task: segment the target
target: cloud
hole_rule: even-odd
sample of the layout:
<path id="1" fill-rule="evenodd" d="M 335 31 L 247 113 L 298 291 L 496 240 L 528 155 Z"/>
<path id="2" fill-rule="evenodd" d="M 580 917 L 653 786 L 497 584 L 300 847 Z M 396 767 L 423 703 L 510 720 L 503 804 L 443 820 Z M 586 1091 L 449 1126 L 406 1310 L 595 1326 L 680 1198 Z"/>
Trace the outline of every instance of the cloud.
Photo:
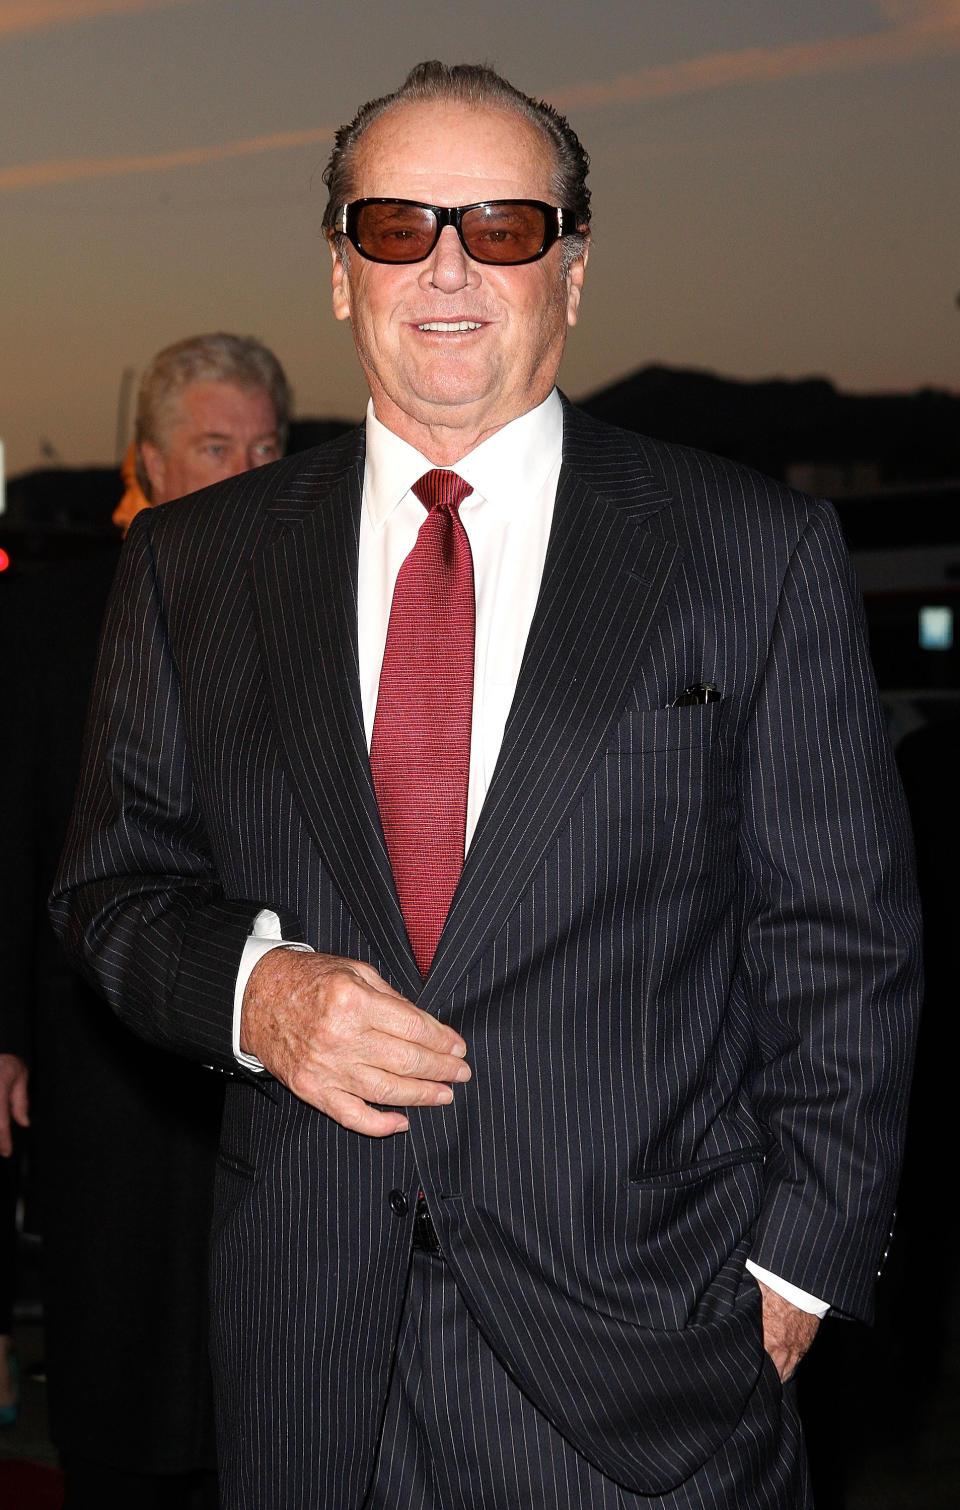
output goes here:
<path id="1" fill-rule="evenodd" d="M 640 70 L 608 81 L 586 83 L 548 94 L 561 109 L 598 108 L 660 100 L 728 88 L 879 67 L 960 54 L 960 0 L 875 0 L 887 23 L 868 32 L 824 40 L 714 54 Z M 0 192 L 78 181 L 187 168 L 264 153 L 330 143 L 336 127 L 320 126 L 175 151 L 88 159 L 69 158 L 0 169 Z M 58 24 L 68 18 L 186 3 L 191 0 L 0 0 L 0 38 L 15 17 L 29 14 L 35 24 Z"/>
<path id="2" fill-rule="evenodd" d="M 551 101 L 564 110 L 647 102 L 727 88 L 894 65 L 930 57 L 960 54 L 960 0 L 928 0 L 924 3 L 888 3 L 882 5 L 885 12 L 895 11 L 904 18 L 874 31 L 825 40 L 715 54 L 641 70 L 609 81 L 582 84 L 550 95 Z"/>
<path id="3" fill-rule="evenodd" d="M 0 169 L 0 191 L 102 178 L 131 175 L 204 165 L 231 159 L 307 146 L 316 146 L 331 142 L 337 128 L 331 125 L 241 139 L 230 143 L 151 154 L 133 154 L 91 159 L 65 159 Z"/>
<path id="4" fill-rule="evenodd" d="M 897 24 L 908 24 L 920 21 L 941 21 L 952 16 L 956 18 L 960 9 L 959 0 L 874 0 L 877 9 L 891 22 Z"/>
<path id="5" fill-rule="evenodd" d="M 11 35 L 64 26 L 106 15 L 125 14 L 189 3 L 193 0 L 0 0 L 0 42 Z"/>

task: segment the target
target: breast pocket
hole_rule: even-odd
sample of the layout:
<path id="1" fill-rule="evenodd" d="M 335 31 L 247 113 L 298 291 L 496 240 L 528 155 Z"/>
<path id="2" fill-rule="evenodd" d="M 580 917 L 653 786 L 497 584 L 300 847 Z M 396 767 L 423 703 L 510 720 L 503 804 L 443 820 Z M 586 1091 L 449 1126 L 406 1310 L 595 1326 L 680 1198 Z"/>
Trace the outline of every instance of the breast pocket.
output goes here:
<path id="1" fill-rule="evenodd" d="M 607 749 L 600 797 L 612 825 L 616 826 L 621 858 L 629 854 L 633 865 L 643 871 L 650 887 L 659 888 L 668 878 L 670 886 L 682 890 L 690 879 L 702 885 L 714 863 L 727 864 L 736 824 L 737 799 L 727 744 L 720 736 L 722 703 L 686 707 L 630 711 L 619 724 Z"/>
<path id="2" fill-rule="evenodd" d="M 631 710 L 618 727 L 616 739 L 610 750 L 610 755 L 636 755 L 712 744 L 717 733 L 722 702 L 683 707 L 646 710 Z"/>

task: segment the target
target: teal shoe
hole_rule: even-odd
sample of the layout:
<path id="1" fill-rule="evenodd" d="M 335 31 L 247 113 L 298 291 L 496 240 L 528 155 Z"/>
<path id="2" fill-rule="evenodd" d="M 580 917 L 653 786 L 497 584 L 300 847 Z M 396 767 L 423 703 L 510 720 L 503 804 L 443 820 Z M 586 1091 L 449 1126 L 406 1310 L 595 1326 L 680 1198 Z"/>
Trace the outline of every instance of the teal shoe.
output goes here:
<path id="1" fill-rule="evenodd" d="M 12 1404 L 0 1406 L 0 1428 L 12 1426 L 16 1424 L 19 1412 L 19 1389 L 20 1381 L 19 1366 L 16 1356 L 12 1352 L 8 1357 L 8 1368 L 12 1385 L 16 1398 Z"/>

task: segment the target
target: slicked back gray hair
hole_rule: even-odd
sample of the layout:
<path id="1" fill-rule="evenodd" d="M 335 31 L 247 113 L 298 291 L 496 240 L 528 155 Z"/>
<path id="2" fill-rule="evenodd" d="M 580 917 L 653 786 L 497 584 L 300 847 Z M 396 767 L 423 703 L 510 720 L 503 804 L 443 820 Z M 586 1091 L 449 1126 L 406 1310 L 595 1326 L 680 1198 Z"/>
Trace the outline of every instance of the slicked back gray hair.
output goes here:
<path id="1" fill-rule="evenodd" d="M 279 361 L 267 347 L 253 337 L 241 337 L 226 333 L 213 333 L 186 338 L 160 350 L 147 367 L 139 388 L 135 426 L 135 461 L 137 477 L 147 499 L 151 497 L 150 485 L 142 455 L 143 444 L 147 441 L 165 453 L 167 432 L 177 420 L 177 400 L 189 384 L 199 381 L 227 382 L 247 392 L 265 390 L 273 405 L 281 447 L 285 446 L 291 409 L 291 394 L 287 378 Z"/>
<path id="2" fill-rule="evenodd" d="M 561 244 L 564 273 L 583 253 L 590 224 L 590 191 L 585 183 L 590 161 L 574 130 L 564 116 L 552 106 L 523 93 L 488 66 L 477 64 L 448 65 L 434 59 L 418 64 L 395 92 L 365 103 L 351 122 L 341 127 L 323 177 L 330 193 L 323 221 L 324 231 L 333 232 L 337 252 L 343 259 L 349 255 L 346 238 L 335 230 L 336 214 L 355 197 L 354 168 L 358 145 L 371 124 L 395 105 L 450 101 L 475 107 L 489 106 L 510 109 L 534 124 L 554 153 L 553 189 L 557 203 L 575 210 L 578 228 L 585 234 L 565 237 Z"/>

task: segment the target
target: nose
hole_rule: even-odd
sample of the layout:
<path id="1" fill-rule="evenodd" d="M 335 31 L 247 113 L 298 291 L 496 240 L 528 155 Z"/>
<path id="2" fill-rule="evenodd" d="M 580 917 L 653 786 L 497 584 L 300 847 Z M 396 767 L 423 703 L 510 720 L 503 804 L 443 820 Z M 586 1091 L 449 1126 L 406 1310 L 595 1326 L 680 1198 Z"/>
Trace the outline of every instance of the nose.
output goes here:
<path id="1" fill-rule="evenodd" d="M 480 282 L 480 276 L 477 266 L 471 260 L 465 250 L 454 226 L 445 226 L 433 251 L 424 265 L 420 280 L 422 287 L 436 287 L 445 292 L 453 292 Z"/>

